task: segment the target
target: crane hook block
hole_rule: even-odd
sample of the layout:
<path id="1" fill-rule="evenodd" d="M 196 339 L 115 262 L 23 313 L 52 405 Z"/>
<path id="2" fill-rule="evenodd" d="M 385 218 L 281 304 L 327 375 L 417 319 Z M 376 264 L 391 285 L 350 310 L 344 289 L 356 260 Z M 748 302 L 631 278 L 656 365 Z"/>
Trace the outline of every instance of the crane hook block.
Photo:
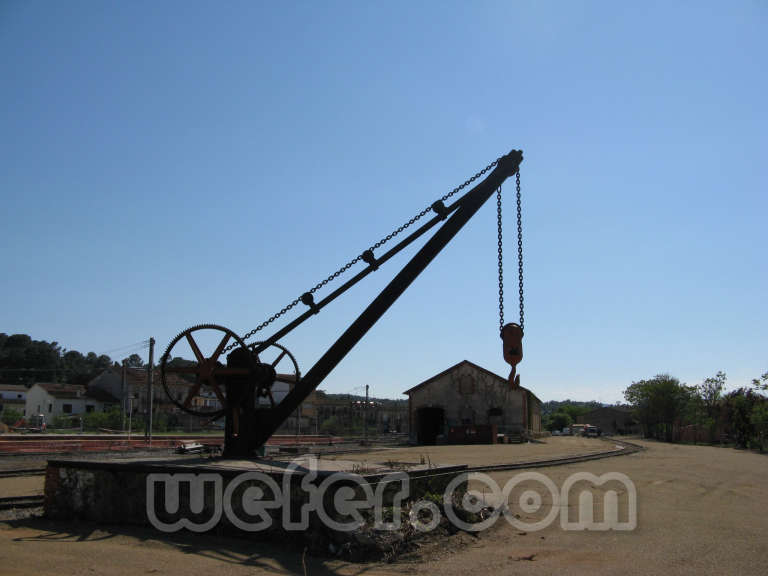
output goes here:
<path id="1" fill-rule="evenodd" d="M 361 255 L 362 260 L 371 266 L 374 271 L 379 268 L 379 264 L 377 260 L 374 255 L 372 250 L 369 249 L 364 251 Z"/>
<path id="2" fill-rule="evenodd" d="M 305 292 L 301 297 L 301 302 L 309 307 L 313 314 L 318 314 L 320 309 L 319 308 L 314 301 L 313 295 L 309 292 Z"/>
<path id="3" fill-rule="evenodd" d="M 509 377 L 509 385 L 514 389 L 519 387 L 519 375 L 516 375 L 516 365 L 521 362 L 523 357 L 522 343 L 523 333 L 521 326 L 515 323 L 508 323 L 502 328 L 501 335 L 503 342 L 503 356 L 505 361 L 510 364 L 512 368 Z"/>

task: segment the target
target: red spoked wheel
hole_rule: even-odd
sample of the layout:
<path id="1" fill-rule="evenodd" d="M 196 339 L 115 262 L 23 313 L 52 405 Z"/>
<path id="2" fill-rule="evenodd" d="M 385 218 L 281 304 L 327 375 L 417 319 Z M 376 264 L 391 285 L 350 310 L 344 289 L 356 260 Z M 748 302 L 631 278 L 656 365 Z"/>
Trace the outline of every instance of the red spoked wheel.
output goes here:
<path id="1" fill-rule="evenodd" d="M 219 378 L 230 375 L 249 376 L 253 373 L 253 366 L 232 368 L 226 367 L 226 357 L 221 362 L 221 357 L 232 342 L 250 353 L 244 341 L 236 334 L 227 328 L 213 324 L 203 324 L 187 329 L 179 334 L 171 341 L 161 359 L 160 371 L 163 387 L 168 398 L 181 410 L 194 415 L 214 419 L 224 414 L 227 404 L 224 382 Z M 195 360 L 185 359 L 183 355 L 189 355 L 190 351 Z"/>

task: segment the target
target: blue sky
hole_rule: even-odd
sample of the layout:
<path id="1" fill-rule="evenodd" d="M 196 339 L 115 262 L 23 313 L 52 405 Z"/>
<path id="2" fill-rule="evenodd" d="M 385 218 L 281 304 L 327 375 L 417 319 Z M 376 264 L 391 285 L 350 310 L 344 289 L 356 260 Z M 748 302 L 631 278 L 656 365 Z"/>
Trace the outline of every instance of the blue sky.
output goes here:
<path id="1" fill-rule="evenodd" d="M 722 369 L 733 388 L 768 370 L 766 239 L 768 127 L 765 113 L 768 6 L 763 2 L 119 2 L 4 2 L 0 4 L 0 136 L 3 260 L 0 282 L 0 331 L 57 341 L 66 348 L 103 352 L 155 336 L 159 355 L 173 336 L 187 326 L 210 321 L 244 333 L 510 148 L 521 148 L 526 264 L 526 333 L 521 381 L 541 398 L 618 401 L 629 383 L 665 371 L 692 385 Z M 498 336 L 495 207 L 491 200 L 320 387 L 345 393 L 367 383 L 375 396 L 393 396 L 465 358 L 506 375 Z M 407 260 L 400 256 L 283 340 L 305 372 Z M 511 181 L 504 187 L 508 320 L 516 319 L 513 188 Z"/>

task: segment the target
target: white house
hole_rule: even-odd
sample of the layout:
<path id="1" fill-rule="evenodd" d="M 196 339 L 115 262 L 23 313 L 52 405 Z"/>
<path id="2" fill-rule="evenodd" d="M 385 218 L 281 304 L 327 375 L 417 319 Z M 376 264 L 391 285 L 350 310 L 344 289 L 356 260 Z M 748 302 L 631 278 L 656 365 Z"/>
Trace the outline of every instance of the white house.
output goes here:
<path id="1" fill-rule="evenodd" d="M 119 400 L 104 392 L 92 393 L 87 393 L 85 387 L 66 384 L 52 383 L 35 383 L 27 392 L 25 415 L 44 414 L 48 419 L 63 415 L 80 414 L 97 411 L 101 412 L 109 409 L 113 406 L 119 406 Z"/>

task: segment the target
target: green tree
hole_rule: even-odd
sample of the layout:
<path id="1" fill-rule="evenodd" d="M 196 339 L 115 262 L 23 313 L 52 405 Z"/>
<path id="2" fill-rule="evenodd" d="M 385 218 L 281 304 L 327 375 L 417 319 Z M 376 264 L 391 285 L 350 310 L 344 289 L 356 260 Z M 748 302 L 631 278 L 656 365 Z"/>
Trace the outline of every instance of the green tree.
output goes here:
<path id="1" fill-rule="evenodd" d="M 139 355 L 134 353 L 124 360 L 127 367 L 132 368 L 141 368 L 145 366 L 143 360 Z"/>
<path id="2" fill-rule="evenodd" d="M 714 418 L 718 409 L 721 398 L 726 382 L 726 374 L 719 370 L 714 377 L 706 378 L 701 384 L 696 387 L 697 393 L 702 400 L 709 416 Z"/>
<path id="3" fill-rule="evenodd" d="M 559 411 L 549 416 L 549 420 L 546 428 L 550 431 L 558 430 L 562 430 L 563 428 L 568 427 L 573 423 L 573 419 L 569 413 L 565 411 Z"/>
<path id="4" fill-rule="evenodd" d="M 0 414 L 0 421 L 10 426 L 15 424 L 22 418 L 23 414 L 19 411 L 12 408 L 5 408 Z"/>
<path id="5" fill-rule="evenodd" d="M 766 439 L 768 436 L 768 400 L 763 399 L 757 401 L 754 405 L 750 417 L 750 421 L 754 429 L 755 435 L 760 451 L 763 452 Z"/>
<path id="6" fill-rule="evenodd" d="M 700 430 L 706 430 L 708 440 L 713 441 L 720 419 L 722 394 L 726 383 L 726 374 L 720 370 L 714 377 L 707 378 L 693 389 L 686 414 L 689 421 L 696 425 L 697 440 Z"/>
<path id="7" fill-rule="evenodd" d="M 684 417 L 690 400 L 694 392 L 692 388 L 681 384 L 678 379 L 666 374 L 660 374 L 651 379 L 634 382 L 624 392 L 625 399 L 633 406 L 645 436 L 673 442 L 676 438 L 676 433 L 681 421 Z"/>
<path id="8" fill-rule="evenodd" d="M 746 449 L 756 438 L 756 431 L 753 423 L 752 416 L 753 409 L 756 403 L 760 402 L 763 398 L 751 389 L 743 387 L 731 392 L 724 397 L 724 404 L 728 419 L 730 430 L 738 446 Z"/>
<path id="9" fill-rule="evenodd" d="M 14 334 L 0 339 L 2 343 L 0 347 L 0 377 L 4 382 L 17 383 L 27 383 L 50 380 L 55 376 L 59 368 L 60 348 L 56 342 L 37 341 L 25 334 Z"/>

